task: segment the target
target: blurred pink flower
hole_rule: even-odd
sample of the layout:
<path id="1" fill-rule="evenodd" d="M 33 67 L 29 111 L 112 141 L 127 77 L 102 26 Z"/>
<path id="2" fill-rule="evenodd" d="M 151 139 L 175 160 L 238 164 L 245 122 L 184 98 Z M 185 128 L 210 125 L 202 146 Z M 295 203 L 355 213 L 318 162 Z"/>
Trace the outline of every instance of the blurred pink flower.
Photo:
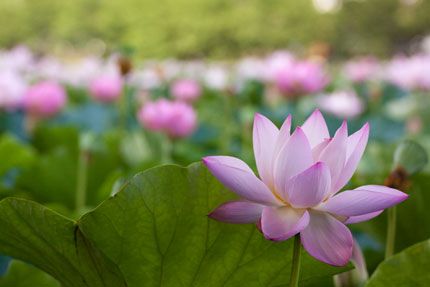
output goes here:
<path id="1" fill-rule="evenodd" d="M 165 99 L 160 99 L 154 102 L 147 102 L 138 112 L 137 118 L 141 124 L 150 130 L 155 131 L 161 131 L 166 133 L 171 138 L 181 138 L 189 136 L 195 129 L 197 117 L 193 108 L 189 105 L 183 102 L 175 101 L 169 101 Z"/>
<path id="2" fill-rule="evenodd" d="M 26 93 L 24 99 L 24 106 L 27 112 L 33 115 L 41 117 L 50 117 L 55 115 L 59 113 L 65 106 L 67 102 L 67 96 L 65 90 L 61 86 L 54 82 L 45 81 L 32 86 Z"/>
<path id="3" fill-rule="evenodd" d="M 17 72 L 23 72 L 30 68 L 33 63 L 33 55 L 31 51 L 25 46 L 20 45 L 15 47 L 11 50 L 0 53 L 0 69 L 5 70 L 9 70 Z"/>
<path id="4" fill-rule="evenodd" d="M 213 65 L 215 66 L 211 66 L 205 71 L 204 75 L 204 79 L 206 86 L 212 89 L 219 90 L 226 90 L 229 84 L 229 74 L 228 70 L 224 67 L 220 65 L 221 66 L 217 66 Z"/>
<path id="5" fill-rule="evenodd" d="M 401 56 L 397 56 L 387 64 L 385 73 L 387 81 L 403 89 L 408 90 L 422 90 L 426 91 L 430 90 L 430 54 L 422 54 L 420 55 L 416 55 L 409 58 Z"/>
<path id="6" fill-rule="evenodd" d="M 300 61 L 289 65 L 287 65 L 277 73 L 276 78 L 277 85 L 280 91 L 287 97 L 295 98 L 303 95 L 320 91 L 328 84 L 329 80 L 323 69 L 319 64 L 309 61 Z"/>
<path id="7" fill-rule="evenodd" d="M 369 56 L 370 57 L 363 57 L 359 59 L 347 62 L 344 67 L 344 71 L 347 78 L 351 81 L 356 83 L 360 83 L 369 80 L 376 75 L 379 71 L 380 65 L 377 59 Z"/>
<path id="8" fill-rule="evenodd" d="M 27 88 L 27 85 L 24 80 L 20 77 L 18 73 L 10 71 L 0 72 L 0 108 L 13 109 L 11 110 L 21 107 L 24 95 Z"/>
<path id="9" fill-rule="evenodd" d="M 341 118 L 351 119 L 356 117 L 360 115 L 364 110 L 364 104 L 362 100 L 358 97 L 354 90 L 340 90 L 334 92 L 330 94 L 323 94 L 318 97 L 317 101 L 319 106 L 322 110 L 335 116 Z"/>
<path id="10" fill-rule="evenodd" d="M 276 51 L 270 55 L 265 59 L 265 63 L 266 69 L 265 68 L 266 78 L 268 80 L 275 81 L 278 73 L 280 72 L 287 67 L 294 64 L 294 58 L 291 53 L 290 53 L 286 51 Z"/>
<path id="11" fill-rule="evenodd" d="M 317 259 L 330 265 L 341 266 L 346 265 L 352 256 L 353 240 L 351 233 L 345 224 L 365 221 L 378 215 L 385 209 L 405 200 L 408 196 L 400 191 L 380 185 L 368 185 L 338 193 L 348 182 L 352 176 L 364 151 L 368 139 L 369 125 L 365 124 L 359 131 L 348 137 L 346 120 L 331 139 L 323 115 L 317 110 L 290 136 L 291 116 L 287 118 L 280 130 L 268 119 L 258 113 L 255 117 L 253 136 L 254 151 L 258 170 L 261 179 L 257 178 L 247 164 L 237 158 L 225 156 L 204 157 L 203 161 L 214 176 L 228 188 L 244 198 L 224 203 L 213 211 L 209 216 L 215 220 L 232 223 L 250 223 L 255 222 L 266 238 L 275 241 L 282 241 L 300 233 L 302 243 L 307 252 Z"/>
<path id="12" fill-rule="evenodd" d="M 122 78 L 116 75 L 102 75 L 93 79 L 90 85 L 89 89 L 92 97 L 96 100 L 102 102 L 107 102 L 107 103 L 116 101 L 122 94 L 123 82 Z"/>
<path id="13" fill-rule="evenodd" d="M 365 259 L 362 252 L 360 247 L 354 239 L 351 261 L 354 263 L 355 269 L 338 274 L 334 276 L 334 282 L 336 287 L 344 287 L 363 286 L 368 279 L 368 274 Z"/>
<path id="14" fill-rule="evenodd" d="M 197 100 L 201 95 L 202 90 L 200 84 L 196 81 L 189 79 L 183 79 L 174 82 L 171 87 L 171 93 L 173 97 L 177 100 L 186 101 L 191 102 Z"/>

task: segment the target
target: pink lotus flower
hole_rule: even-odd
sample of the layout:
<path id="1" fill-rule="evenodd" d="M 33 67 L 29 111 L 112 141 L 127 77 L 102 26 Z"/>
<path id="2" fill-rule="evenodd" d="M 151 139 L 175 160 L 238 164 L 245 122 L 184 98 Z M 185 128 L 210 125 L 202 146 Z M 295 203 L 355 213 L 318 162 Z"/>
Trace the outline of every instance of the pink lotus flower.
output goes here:
<path id="1" fill-rule="evenodd" d="M 353 82 L 360 83 L 368 80 L 375 76 L 380 69 L 380 65 L 376 59 L 372 57 L 363 57 L 363 58 L 353 61 L 348 62 L 344 67 L 344 71 L 349 80 Z"/>
<path id="2" fill-rule="evenodd" d="M 141 124 L 150 130 L 155 131 L 161 131 L 166 133 L 171 138 L 182 138 L 190 135 L 195 130 L 197 117 L 193 108 L 189 105 L 183 102 L 176 101 L 174 102 L 164 99 L 160 99 L 154 102 L 147 102 L 138 112 L 138 119 Z"/>
<path id="3" fill-rule="evenodd" d="M 346 120 L 331 139 L 323 115 L 317 109 L 307 120 L 290 135 L 291 117 L 287 118 L 280 130 L 269 120 L 261 115 L 257 114 L 254 123 L 253 140 L 255 157 L 260 180 L 246 164 L 237 158 L 225 156 L 204 157 L 203 161 L 215 177 L 227 187 L 243 198 L 224 203 L 213 211 L 209 216 L 215 220 L 232 223 L 250 223 L 255 222 L 267 239 L 275 241 L 283 241 L 299 233 L 304 247 L 313 257 L 330 265 L 341 266 L 346 265 L 352 256 L 353 239 L 351 233 L 345 224 L 360 222 L 377 216 L 385 209 L 406 199 L 409 196 L 395 189 L 377 185 L 368 185 L 338 193 L 348 182 L 352 176 L 364 151 L 368 139 L 369 125 L 365 124 L 360 130 L 350 136 L 347 133 L 347 125 Z"/>
<path id="4" fill-rule="evenodd" d="M 57 114 L 63 109 L 66 104 L 67 100 L 66 92 L 61 86 L 54 82 L 47 81 L 35 85 L 30 88 L 27 92 L 24 98 L 24 106 L 27 112 L 33 115 L 41 117 L 49 117 L 53 116 Z"/>
<path id="5" fill-rule="evenodd" d="M 192 102 L 199 98 L 201 95 L 201 87 L 199 83 L 193 80 L 181 80 L 174 82 L 171 88 L 171 93 L 173 97 L 177 100 Z"/>
<path id="6" fill-rule="evenodd" d="M 368 275 L 365 258 L 358 243 L 354 239 L 351 261 L 354 263 L 355 269 L 338 274 L 334 276 L 334 283 L 336 287 L 363 286 L 368 279 Z"/>
<path id="7" fill-rule="evenodd" d="M 287 67 L 294 64 L 295 62 L 294 58 L 291 53 L 290 53 L 286 51 L 277 51 L 269 55 L 265 60 L 265 73 L 266 79 L 272 81 L 276 80 L 276 78 L 279 72 L 281 72 Z"/>
<path id="8" fill-rule="evenodd" d="M 292 64 L 286 65 L 284 69 L 278 71 L 276 78 L 277 85 L 279 89 L 285 96 L 293 98 L 301 96 L 305 94 L 318 92 L 325 87 L 328 83 L 328 78 L 325 74 L 321 66 L 317 64 L 310 61 L 300 61 Z"/>
<path id="9" fill-rule="evenodd" d="M 107 75 L 103 75 L 94 79 L 91 83 L 89 88 L 91 94 L 94 99 L 103 102 L 113 102 L 121 96 L 122 92 L 123 83 L 122 79 L 118 76 L 114 75 L 115 76 Z"/>
<path id="10" fill-rule="evenodd" d="M 330 94 L 325 94 L 319 95 L 317 101 L 318 105 L 323 111 L 336 116 L 340 118 L 352 119 L 358 117 L 364 110 L 364 104 L 360 97 L 356 94 L 354 90 L 339 90 L 334 92 Z"/>
<path id="11" fill-rule="evenodd" d="M 0 73 L 0 108 L 4 108 L 13 110 L 21 107 L 23 99 L 27 86 L 26 82 L 22 78 L 18 73 L 10 71 L 4 71 Z"/>
<path id="12" fill-rule="evenodd" d="M 405 90 L 411 90 L 430 91 L 430 54 L 419 54 L 408 58 L 400 56 L 395 57 L 387 66 L 385 72 L 387 81 Z"/>

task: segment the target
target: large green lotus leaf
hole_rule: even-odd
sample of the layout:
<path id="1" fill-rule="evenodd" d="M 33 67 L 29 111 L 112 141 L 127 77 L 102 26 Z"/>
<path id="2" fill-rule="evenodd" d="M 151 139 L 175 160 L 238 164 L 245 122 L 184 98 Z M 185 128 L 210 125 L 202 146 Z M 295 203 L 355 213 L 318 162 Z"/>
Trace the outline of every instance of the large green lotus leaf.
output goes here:
<path id="1" fill-rule="evenodd" d="M 77 131 L 71 128 L 45 127 L 41 127 L 36 134 L 33 141 L 40 153 L 39 159 L 26 167 L 17 178 L 17 188 L 22 189 L 32 195 L 32 198 L 42 203 L 58 203 L 72 210 L 75 206 L 75 196 L 77 169 L 78 151 L 78 144 Z M 96 206 L 107 197 L 100 200 L 98 191 L 103 185 L 106 180 L 113 170 L 117 170 L 122 164 L 118 150 L 120 136 L 114 133 L 105 133 L 100 140 L 100 147 L 91 153 L 88 166 L 87 199 L 88 206 Z"/>
<path id="2" fill-rule="evenodd" d="M 117 287 L 126 286 L 116 266 L 109 262 L 82 234 L 74 222 L 36 203 L 20 199 L 7 198 L 0 202 L 0 253 L 12 257 L 25 261 L 41 269 L 55 278 L 65 287 Z"/>
<path id="3" fill-rule="evenodd" d="M 383 287 L 387 286 L 394 287 L 427 287 L 430 283 L 430 274 L 429 270 L 430 262 L 430 240 L 424 241 L 414 245 L 386 260 L 380 264 L 368 282 L 367 287 Z"/>
<path id="4" fill-rule="evenodd" d="M 34 267 L 23 262 L 17 261 L 12 261 L 9 268 L 8 272 L 4 277 L 0 276 L 0 287 L 56 287 L 60 286 L 58 282 L 54 279 L 42 271 Z"/>
<path id="5" fill-rule="evenodd" d="M 0 253 L 25 261 L 43 270 L 54 277 L 65 287 L 131 286 L 135 287 L 164 286 L 208 286 L 286 286 L 288 282 L 292 255 L 292 240 L 281 242 L 266 241 L 254 225 L 236 225 L 217 222 L 209 219 L 206 215 L 218 205 L 235 197 L 233 193 L 220 184 L 201 163 L 186 168 L 175 166 L 161 166 L 136 175 L 123 189 L 92 212 L 86 214 L 76 223 L 36 203 L 17 199 L 6 199 L 0 202 Z M 319 286 L 331 282 L 331 275 L 351 269 L 351 265 L 341 268 L 332 267 L 314 259 L 303 251 L 301 286 Z"/>
<path id="6" fill-rule="evenodd" d="M 122 191 L 106 201 L 94 211 L 83 216 L 78 222 L 83 234 L 113 262 L 118 266 L 129 286 L 206 286 L 284 286 L 288 283 L 292 253 L 292 239 L 285 242 L 271 242 L 266 240 L 253 225 L 236 225 L 217 222 L 209 219 L 206 215 L 220 204 L 235 197 L 233 193 L 227 189 L 201 164 L 194 164 L 187 168 L 172 166 L 158 167 L 137 175 Z M 301 286 L 316 286 L 325 278 L 351 268 L 335 268 L 319 262 L 303 252 Z"/>

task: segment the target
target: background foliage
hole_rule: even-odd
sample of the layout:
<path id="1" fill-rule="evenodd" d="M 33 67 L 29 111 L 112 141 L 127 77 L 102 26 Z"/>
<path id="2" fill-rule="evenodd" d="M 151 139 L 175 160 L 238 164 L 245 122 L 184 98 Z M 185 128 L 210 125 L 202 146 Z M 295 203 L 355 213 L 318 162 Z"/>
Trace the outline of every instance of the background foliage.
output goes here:
<path id="1" fill-rule="evenodd" d="M 405 43 L 430 33 L 430 0 L 421 0 L 412 5 L 403 4 L 408 1 L 388 0 L 344 1 L 342 9 L 336 13 L 320 14 L 314 8 L 311 0 L 298 1 L 292 0 L 213 0 L 209 1 L 189 0 L 128 0 L 92 1 L 84 0 L 66 1 L 44 0 L 1 0 L 0 5 L 0 47 L 8 47 L 18 43 L 24 43 L 42 51 L 76 47 L 94 49 L 100 46 L 102 38 L 108 47 L 129 46 L 136 50 L 139 56 L 148 57 L 177 57 L 184 58 L 204 56 L 223 58 L 234 57 L 245 53 L 267 51 L 288 46 L 298 48 L 317 42 L 327 42 L 336 53 L 344 54 L 363 53 L 386 55 L 403 49 Z"/>

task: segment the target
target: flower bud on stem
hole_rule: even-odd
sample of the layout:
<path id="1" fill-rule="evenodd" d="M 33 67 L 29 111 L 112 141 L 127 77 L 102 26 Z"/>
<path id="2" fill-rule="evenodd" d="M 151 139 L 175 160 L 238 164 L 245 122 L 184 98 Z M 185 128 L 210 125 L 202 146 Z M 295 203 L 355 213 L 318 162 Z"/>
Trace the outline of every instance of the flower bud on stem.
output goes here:
<path id="1" fill-rule="evenodd" d="M 395 247 L 396 225 L 396 206 L 393 206 L 387 210 L 388 214 L 387 229 L 385 256 L 385 258 L 391 257 L 394 253 Z M 409 179 L 409 175 L 407 171 L 401 167 L 396 167 L 385 180 L 385 185 L 389 187 L 405 191 L 410 185 Z"/>

